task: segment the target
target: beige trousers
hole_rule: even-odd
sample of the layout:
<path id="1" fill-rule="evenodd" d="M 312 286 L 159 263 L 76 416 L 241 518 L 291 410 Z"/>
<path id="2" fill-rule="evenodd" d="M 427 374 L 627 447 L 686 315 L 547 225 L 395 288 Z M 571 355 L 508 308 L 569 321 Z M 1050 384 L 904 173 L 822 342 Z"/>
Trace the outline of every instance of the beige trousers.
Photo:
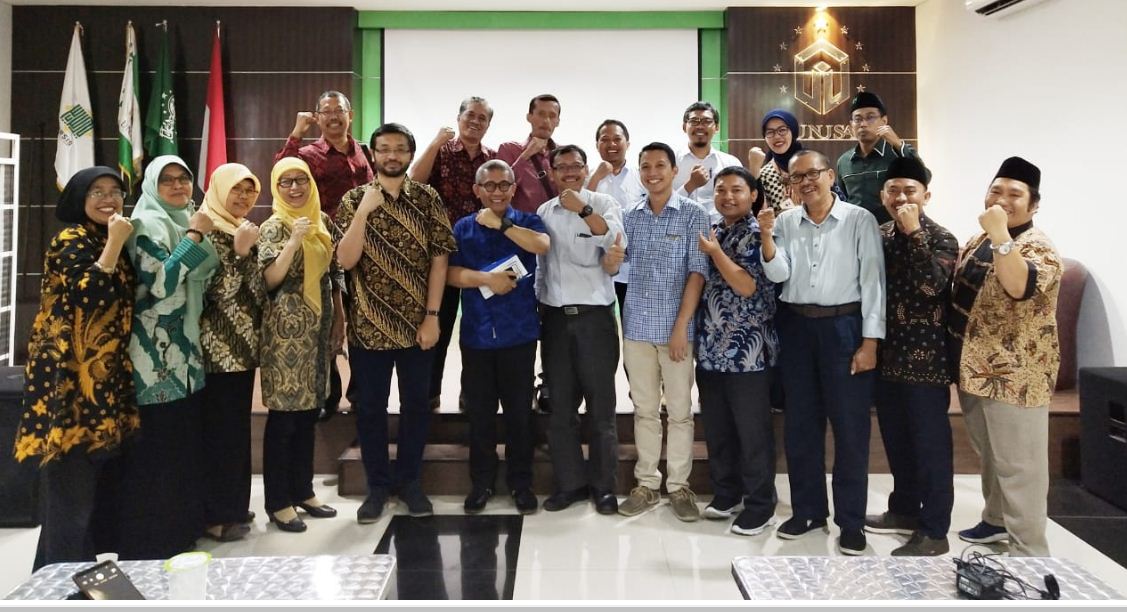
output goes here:
<path id="1" fill-rule="evenodd" d="M 1010 540 L 1010 554 L 1017 556 L 1049 557 L 1049 550 L 1046 537 L 1047 513 L 1047 497 L 1049 486 L 1048 453 L 1048 407 L 1023 407 L 965 393 L 959 390 L 959 399 L 972 445 L 982 461 L 981 483 L 985 504 L 981 519 L 992 525 L 1006 527 Z"/>
<path id="2" fill-rule="evenodd" d="M 688 356 L 680 362 L 670 360 L 668 345 L 659 345 L 625 339 L 623 354 L 624 367 L 629 371 L 630 391 L 635 408 L 634 419 L 634 433 L 638 456 L 634 475 L 639 484 L 660 491 L 662 475 L 658 468 L 661 454 L 663 432 L 660 414 L 661 400 L 664 391 L 669 429 L 666 456 L 667 477 L 666 488 L 671 492 L 687 487 L 692 465 L 694 426 L 691 404 L 691 391 L 694 379 L 693 345 L 688 346 Z"/>

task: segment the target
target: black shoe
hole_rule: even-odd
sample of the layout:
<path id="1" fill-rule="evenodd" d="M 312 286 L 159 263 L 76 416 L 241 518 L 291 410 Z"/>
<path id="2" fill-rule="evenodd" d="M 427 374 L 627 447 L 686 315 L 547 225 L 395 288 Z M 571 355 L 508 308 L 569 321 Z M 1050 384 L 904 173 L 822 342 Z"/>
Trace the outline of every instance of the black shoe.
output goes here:
<path id="1" fill-rule="evenodd" d="M 862 529 L 843 529 L 840 536 L 837 541 L 837 548 L 839 552 L 845 555 L 853 556 L 862 555 L 867 547 L 867 543 L 866 538 Z"/>
<path id="2" fill-rule="evenodd" d="M 483 511 L 486 506 L 489 499 L 493 494 L 493 490 L 488 488 L 479 488 L 475 487 L 465 499 L 464 504 L 464 511 L 468 514 L 475 514 Z"/>
<path id="3" fill-rule="evenodd" d="M 429 408 L 431 412 L 439 412 L 441 407 L 441 396 L 437 396 L 430 398 L 429 403 Z"/>
<path id="4" fill-rule="evenodd" d="M 614 493 L 609 492 L 596 492 L 594 495 L 594 501 L 596 510 L 599 514 L 608 515 L 617 514 L 618 508 L 618 501 Z"/>
<path id="5" fill-rule="evenodd" d="M 413 517 L 425 517 L 433 515 L 433 506 L 431 502 L 422 491 L 420 485 L 416 482 L 403 485 L 398 495 L 399 499 L 406 505 L 409 515 Z"/>
<path id="6" fill-rule="evenodd" d="M 514 503 L 519 513 L 524 515 L 536 513 L 539 507 L 539 502 L 537 498 L 529 488 L 521 488 L 512 492 Z"/>
<path id="7" fill-rule="evenodd" d="M 251 510 L 248 510 L 247 514 L 242 523 L 246 524 L 252 523 L 255 520 L 256 516 L 255 512 Z"/>
<path id="8" fill-rule="evenodd" d="M 307 527 L 300 517 L 297 517 L 285 522 L 279 521 L 273 514 L 269 514 L 270 521 L 277 525 L 280 530 L 294 533 L 298 533 L 306 531 Z"/>
<path id="9" fill-rule="evenodd" d="M 828 533 L 826 519 L 808 520 L 800 519 L 796 517 L 792 517 L 781 525 L 776 532 L 777 537 L 783 539 L 792 540 L 797 539 L 815 530 L 821 530 Z"/>
<path id="10" fill-rule="evenodd" d="M 332 518 L 338 515 L 337 510 L 326 504 L 322 504 L 321 506 L 314 506 L 303 503 L 298 503 L 294 506 L 303 510 L 312 517 L 317 518 Z"/>
<path id="11" fill-rule="evenodd" d="M 332 405 L 326 405 L 322 407 L 317 418 L 318 422 L 327 422 L 339 411 L 339 404 L 334 404 Z"/>
<path id="12" fill-rule="evenodd" d="M 572 491 L 564 491 L 558 492 L 547 498 L 543 504 L 544 510 L 552 512 L 559 511 L 565 509 L 574 503 L 588 499 L 588 487 L 582 487 Z"/>
<path id="13" fill-rule="evenodd" d="M 380 518 L 386 505 L 387 495 L 384 491 L 377 491 L 369 494 L 357 512 L 357 521 L 361 524 L 367 524 L 377 522 Z"/>

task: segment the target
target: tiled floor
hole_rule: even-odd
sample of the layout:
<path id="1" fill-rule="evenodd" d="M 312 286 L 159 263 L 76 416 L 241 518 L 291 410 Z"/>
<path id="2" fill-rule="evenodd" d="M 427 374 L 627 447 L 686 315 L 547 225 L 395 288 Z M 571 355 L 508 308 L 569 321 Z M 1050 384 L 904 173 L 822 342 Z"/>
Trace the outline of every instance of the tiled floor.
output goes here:
<path id="1" fill-rule="evenodd" d="M 835 532 L 783 542 L 770 532 L 750 538 L 729 534 L 727 521 L 683 523 L 675 519 L 666 504 L 634 518 L 598 515 L 589 504 L 578 504 L 561 512 L 518 517 L 508 496 L 496 496 L 481 518 L 463 517 L 460 497 L 434 498 L 437 516 L 426 520 L 406 517 L 400 504 L 391 503 L 384 518 L 374 525 L 359 525 L 353 520 L 361 498 L 339 498 L 330 478 L 316 478 L 317 495 L 340 510 L 337 519 L 308 519 L 309 530 L 301 535 L 281 532 L 263 518 L 261 478 L 254 478 L 252 507 L 260 513 L 245 541 L 222 544 L 202 539 L 199 546 L 217 556 L 365 554 L 388 549 L 401 559 L 398 588 L 400 596 L 438 599 L 510 597 L 519 600 L 737 600 L 741 597 L 729 570 L 733 557 L 745 555 L 832 555 Z M 1127 595 L 1127 569 L 1106 555 L 1122 555 L 1127 544 L 1127 514 L 1091 496 L 1073 483 L 1055 483 L 1050 502 L 1049 542 L 1054 555 L 1078 563 L 1107 584 Z M 0 593 L 6 593 L 29 576 L 38 529 L 0 529 Z M 981 503 L 977 476 L 956 476 L 953 529 L 976 523 Z M 889 475 L 870 476 L 870 512 L 881 510 L 892 483 Z M 902 539 L 894 536 L 869 535 L 869 555 L 887 555 Z M 777 480 L 781 501 L 776 515 L 784 518 L 789 515 L 786 475 Z M 962 552 L 965 545 L 951 535 L 952 553 Z M 1094 548 L 1075 534 L 1096 542 Z"/>

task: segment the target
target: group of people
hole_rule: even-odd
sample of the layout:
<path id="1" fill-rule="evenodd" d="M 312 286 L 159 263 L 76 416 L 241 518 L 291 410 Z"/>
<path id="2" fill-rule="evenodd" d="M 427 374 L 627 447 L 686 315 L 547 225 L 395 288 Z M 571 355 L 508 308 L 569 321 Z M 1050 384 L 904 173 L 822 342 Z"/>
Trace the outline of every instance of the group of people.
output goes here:
<path id="1" fill-rule="evenodd" d="M 769 111 L 761 123 L 767 150 L 752 148 L 745 163 L 712 147 L 721 117 L 708 102 L 694 102 L 684 112 L 685 152 L 653 141 L 629 164 L 630 134 L 624 122 L 608 118 L 595 130 L 596 165 L 580 146 L 552 141 L 562 111 L 558 98 L 544 93 L 529 101 L 527 138 L 491 149 L 482 142 L 494 114 L 486 99 L 470 96 L 458 107 L 457 129 L 445 126 L 417 156 L 415 136 L 402 124 L 384 123 L 371 135 L 369 155 L 349 134 L 353 112 L 345 95 L 328 90 L 313 113 L 301 112 L 269 176 L 274 212 L 260 227 L 245 218 L 263 188 L 249 168 L 232 162 L 215 170 L 198 211 L 191 201 L 193 177 L 184 160 L 166 155 L 149 163 L 131 219 L 122 216 L 127 187 L 115 170 L 99 166 L 76 173 L 61 194 L 56 213 L 65 224 L 46 253 L 41 308 L 30 339 L 24 414 L 14 452 L 41 462 L 44 514 L 35 567 L 115 549 L 122 558 L 164 558 L 188 549 L 202 536 L 227 541 L 246 536 L 250 520 L 250 413 L 256 369 L 268 415 L 263 446 L 264 510 L 279 530 L 304 532 L 304 519 L 336 516 L 312 490 L 314 425 L 346 394 L 352 401 L 368 488 L 356 520 L 375 523 L 394 494 L 413 517 L 434 513 L 420 477 L 431 412 L 438 405 L 446 351 L 460 310 L 461 400 L 469 420 L 471 492 L 463 504 L 467 514 L 484 510 L 498 487 L 497 408 L 504 412 L 506 487 L 520 513 L 536 513 L 541 503 L 531 489 L 536 348 L 553 405 L 547 430 L 556 491 L 542 502 L 548 512 L 589 500 L 600 514 L 638 515 L 659 504 L 663 482 L 673 514 L 680 520 L 729 519 L 738 535 L 761 534 L 775 523 L 775 446 L 771 412 L 773 381 L 785 395 L 784 441 L 794 514 L 775 531 L 786 540 L 828 529 L 824 439 L 827 419 L 834 434 L 833 492 L 840 553 L 862 554 L 867 531 L 911 536 L 893 555 L 946 553 L 953 496 L 949 385 L 956 381 L 971 440 L 983 461 L 983 521 L 959 535 L 968 542 L 1009 542 L 1015 554 L 1046 555 L 1047 409 L 1059 362 L 1054 315 L 1062 262 L 1048 238 L 1031 224 L 1039 202 L 1040 170 L 1020 157 L 1005 160 L 987 191 L 980 234 L 963 247 L 925 213 L 930 175 L 913 148 L 893 132 L 880 98 L 859 93 L 849 108 L 857 145 L 832 164 L 824 154 L 801 147 L 797 118 L 784 110 Z M 638 456 L 630 495 L 618 500 L 615 374 L 620 358 L 629 378 Z M 871 406 L 875 405 L 895 484 L 886 513 L 865 516 Z M 714 497 L 702 511 L 691 488 L 694 381 L 698 389 Z M 393 370 L 398 378 L 400 411 L 395 462 L 390 461 L 387 409 Z M 343 392 L 335 358 L 346 346 L 352 378 Z M 578 412 L 582 404 L 590 425 L 584 457 Z M 662 475 L 663 411 L 668 429 Z M 322 137 L 302 145 L 313 124 Z"/>

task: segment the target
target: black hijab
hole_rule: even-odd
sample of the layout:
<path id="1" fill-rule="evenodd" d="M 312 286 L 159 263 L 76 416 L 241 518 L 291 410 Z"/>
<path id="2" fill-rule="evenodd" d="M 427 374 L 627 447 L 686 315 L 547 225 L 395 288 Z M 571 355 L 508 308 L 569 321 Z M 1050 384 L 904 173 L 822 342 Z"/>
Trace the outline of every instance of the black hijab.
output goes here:
<path id="1" fill-rule="evenodd" d="M 797 118 L 793 114 L 781 109 L 773 109 L 764 116 L 761 126 L 762 131 L 766 132 L 768 122 L 772 119 L 780 119 L 785 123 L 791 133 L 792 141 L 789 148 L 783 154 L 775 154 L 768 145 L 765 163 L 775 161 L 778 166 L 782 171 L 786 172 L 791 158 L 795 153 L 803 148 L 798 140 L 799 130 L 799 126 Z"/>
<path id="2" fill-rule="evenodd" d="M 83 224 L 91 221 L 85 213 L 85 200 L 91 185 L 98 179 L 105 176 L 114 178 L 118 187 L 124 191 L 124 186 L 117 170 L 104 166 L 95 166 L 78 171 L 70 178 L 58 199 L 56 209 L 56 218 L 65 223 L 72 223 Z"/>

